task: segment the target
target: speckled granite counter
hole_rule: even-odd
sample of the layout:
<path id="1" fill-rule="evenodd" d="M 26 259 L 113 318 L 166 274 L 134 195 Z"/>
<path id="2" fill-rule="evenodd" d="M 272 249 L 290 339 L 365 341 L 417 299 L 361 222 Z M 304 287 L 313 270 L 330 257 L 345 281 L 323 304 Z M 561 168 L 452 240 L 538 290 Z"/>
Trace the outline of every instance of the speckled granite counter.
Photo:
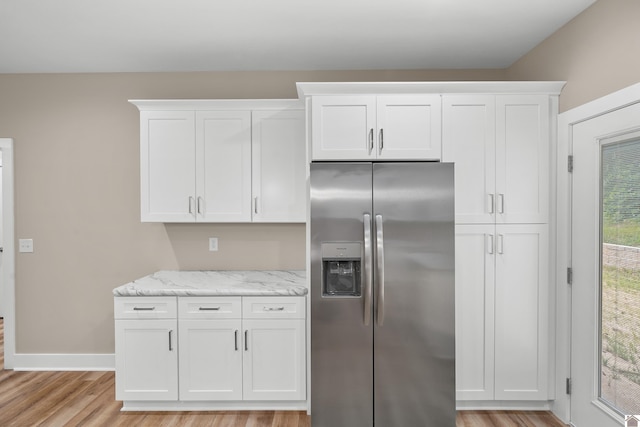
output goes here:
<path id="1" fill-rule="evenodd" d="M 114 296 L 240 296 L 260 295 L 287 296 L 302 296 L 308 293 L 305 271 L 160 271 L 116 288 L 112 291 Z"/>

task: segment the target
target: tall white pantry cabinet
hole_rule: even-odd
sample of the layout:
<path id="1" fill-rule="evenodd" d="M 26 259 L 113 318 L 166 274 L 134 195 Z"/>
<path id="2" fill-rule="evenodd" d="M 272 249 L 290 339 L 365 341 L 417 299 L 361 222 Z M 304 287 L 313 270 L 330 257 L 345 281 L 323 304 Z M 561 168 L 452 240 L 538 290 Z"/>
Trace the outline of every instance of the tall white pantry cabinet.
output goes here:
<path id="1" fill-rule="evenodd" d="M 553 115 L 557 114 L 557 97 L 546 94 L 523 94 L 471 95 L 454 94 L 443 96 L 443 161 L 455 162 L 456 248 L 456 365 L 457 399 L 461 401 L 546 401 L 552 397 L 550 377 L 551 360 L 550 347 L 553 337 L 550 330 L 549 217 L 550 182 L 550 146 L 555 134 Z"/>
<path id="2" fill-rule="evenodd" d="M 554 396 L 554 337 L 550 306 L 554 280 L 551 275 L 550 216 L 552 147 L 555 141 L 559 94 L 565 82 L 397 82 L 393 83 L 298 83 L 299 96 L 306 99 L 307 117 L 311 124 L 308 160 L 431 160 L 455 163 L 456 283 L 456 386 L 458 408 L 521 408 L 542 409 Z"/>

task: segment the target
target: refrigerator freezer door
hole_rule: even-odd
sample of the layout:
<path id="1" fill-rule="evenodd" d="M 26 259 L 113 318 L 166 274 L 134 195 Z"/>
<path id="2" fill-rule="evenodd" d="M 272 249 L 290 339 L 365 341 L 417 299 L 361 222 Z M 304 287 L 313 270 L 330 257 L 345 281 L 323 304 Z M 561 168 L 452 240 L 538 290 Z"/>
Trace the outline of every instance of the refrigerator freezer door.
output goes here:
<path id="1" fill-rule="evenodd" d="M 454 221 L 453 165 L 440 163 L 378 163 L 373 165 L 373 202 L 377 228 L 374 235 L 383 235 L 384 257 L 383 266 L 377 265 L 377 271 L 384 271 L 383 284 L 379 274 L 375 281 L 376 293 L 374 313 L 384 315 L 384 322 L 377 318 L 374 323 L 375 426 L 455 427 L 454 257 Z"/>
<path id="2" fill-rule="evenodd" d="M 310 181 L 311 217 L 310 229 L 311 285 L 311 400 L 312 426 L 317 427 L 373 427 L 373 361 L 372 357 L 373 339 L 373 322 L 366 322 L 366 315 L 371 316 L 371 305 L 370 290 L 366 288 L 372 273 L 364 272 L 361 282 L 364 287 L 360 296 L 322 296 L 322 244 L 348 242 L 359 242 L 364 251 L 365 246 L 371 247 L 371 242 L 365 242 L 364 235 L 367 229 L 364 219 L 372 214 L 372 163 L 312 163 Z M 371 260 L 362 256 L 363 265 L 371 265 Z"/>

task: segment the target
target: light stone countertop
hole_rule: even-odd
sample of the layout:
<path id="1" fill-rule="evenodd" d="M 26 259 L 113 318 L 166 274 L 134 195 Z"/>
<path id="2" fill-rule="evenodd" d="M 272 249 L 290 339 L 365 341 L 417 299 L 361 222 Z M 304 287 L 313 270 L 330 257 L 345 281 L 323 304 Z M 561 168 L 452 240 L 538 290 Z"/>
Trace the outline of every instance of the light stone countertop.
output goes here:
<path id="1" fill-rule="evenodd" d="M 113 289 L 113 296 L 252 296 L 301 296 L 306 295 L 308 291 L 305 271 L 160 271 Z"/>

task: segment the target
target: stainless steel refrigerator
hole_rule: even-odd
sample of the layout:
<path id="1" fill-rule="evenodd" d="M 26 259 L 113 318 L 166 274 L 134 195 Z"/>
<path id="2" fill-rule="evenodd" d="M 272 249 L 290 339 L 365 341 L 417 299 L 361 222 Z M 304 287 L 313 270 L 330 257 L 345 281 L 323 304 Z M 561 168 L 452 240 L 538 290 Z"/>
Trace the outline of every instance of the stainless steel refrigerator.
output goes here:
<path id="1" fill-rule="evenodd" d="M 452 164 L 430 162 L 376 163 L 341 163 L 312 163 L 310 181 L 311 213 L 310 232 L 311 288 L 311 423 L 313 427 L 455 427 L 454 249 L 454 170 Z"/>

